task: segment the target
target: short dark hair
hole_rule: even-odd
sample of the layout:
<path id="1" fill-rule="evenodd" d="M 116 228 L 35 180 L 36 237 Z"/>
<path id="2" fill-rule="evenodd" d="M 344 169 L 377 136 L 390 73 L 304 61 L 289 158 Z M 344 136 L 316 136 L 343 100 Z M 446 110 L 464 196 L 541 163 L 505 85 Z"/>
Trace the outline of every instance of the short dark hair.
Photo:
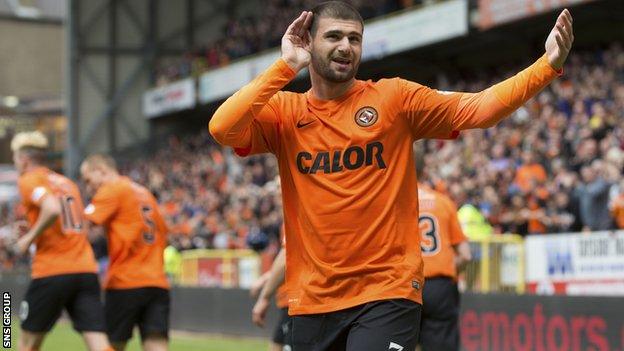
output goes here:
<path id="1" fill-rule="evenodd" d="M 314 36 L 318 28 L 318 20 L 323 17 L 327 18 L 331 18 L 357 21 L 361 24 L 362 28 L 364 27 L 362 18 L 357 9 L 350 4 L 342 1 L 328 1 L 319 4 L 312 8 L 313 17 L 310 29 L 310 33 Z"/>

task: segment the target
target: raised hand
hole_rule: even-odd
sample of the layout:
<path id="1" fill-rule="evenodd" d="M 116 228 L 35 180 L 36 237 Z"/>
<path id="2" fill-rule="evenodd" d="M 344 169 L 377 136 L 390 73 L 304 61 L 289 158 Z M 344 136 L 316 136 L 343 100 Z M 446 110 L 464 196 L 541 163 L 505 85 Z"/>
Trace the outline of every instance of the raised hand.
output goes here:
<path id="1" fill-rule="evenodd" d="M 562 68 L 565 61 L 571 49 L 574 38 L 572 24 L 572 17 L 570 13 L 567 9 L 564 9 L 558 17 L 556 22 L 547 39 L 545 44 L 545 48 L 548 60 L 552 67 L 558 70 Z"/>
<path id="2" fill-rule="evenodd" d="M 287 29 L 281 41 L 281 57 L 291 68 L 297 72 L 310 64 L 311 57 L 310 48 L 311 39 L 309 31 L 313 16 L 312 12 L 307 11 L 303 11 L 299 17 L 293 21 Z"/>

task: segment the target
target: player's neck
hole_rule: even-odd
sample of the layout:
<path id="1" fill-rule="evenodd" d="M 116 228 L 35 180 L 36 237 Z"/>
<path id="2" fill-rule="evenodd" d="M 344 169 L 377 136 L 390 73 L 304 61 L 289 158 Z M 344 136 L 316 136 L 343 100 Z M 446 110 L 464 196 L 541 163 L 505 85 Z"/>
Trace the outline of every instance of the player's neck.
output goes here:
<path id="1" fill-rule="evenodd" d="M 349 91 L 355 82 L 355 77 L 346 82 L 337 83 L 329 81 L 316 74 L 310 74 L 311 84 L 311 90 L 314 97 L 320 100 L 332 100 L 340 97 Z"/>
<path id="2" fill-rule="evenodd" d="M 30 163 L 26 165 L 21 174 L 25 174 L 32 171 L 42 168 L 46 167 L 45 166 L 38 164 L 34 163 Z"/>
<path id="3" fill-rule="evenodd" d="M 111 182 L 117 181 L 121 177 L 118 173 L 112 172 L 108 172 L 110 173 L 106 174 L 105 181 L 106 183 Z"/>

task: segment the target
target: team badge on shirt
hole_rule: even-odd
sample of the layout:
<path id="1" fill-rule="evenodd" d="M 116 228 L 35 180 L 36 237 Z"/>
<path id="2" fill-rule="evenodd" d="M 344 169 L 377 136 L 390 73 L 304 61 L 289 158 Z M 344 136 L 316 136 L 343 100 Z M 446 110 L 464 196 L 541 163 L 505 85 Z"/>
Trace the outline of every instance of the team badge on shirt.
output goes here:
<path id="1" fill-rule="evenodd" d="M 359 109 L 355 115 L 355 123 L 362 127 L 367 127 L 371 126 L 377 122 L 378 118 L 378 113 L 373 107 L 367 106 Z"/>

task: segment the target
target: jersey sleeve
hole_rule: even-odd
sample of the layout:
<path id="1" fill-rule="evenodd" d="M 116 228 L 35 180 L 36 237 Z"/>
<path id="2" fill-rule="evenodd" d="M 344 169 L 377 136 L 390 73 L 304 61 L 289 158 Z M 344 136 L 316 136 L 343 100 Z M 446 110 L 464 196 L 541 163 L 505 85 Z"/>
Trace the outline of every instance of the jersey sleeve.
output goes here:
<path id="1" fill-rule="evenodd" d="M 117 211 L 120 203 L 120 196 L 114 187 L 110 186 L 101 188 L 97 191 L 90 204 L 84 210 L 86 218 L 90 221 L 97 225 L 103 225 L 107 224 Z"/>
<path id="2" fill-rule="evenodd" d="M 279 59 L 269 68 L 225 101 L 217 110 L 210 121 L 209 126 L 210 132 L 218 143 L 233 147 L 239 155 L 246 155 L 265 152 L 275 152 L 277 149 L 275 144 L 277 140 L 275 137 L 281 120 L 281 115 L 277 108 L 276 100 L 280 90 L 297 75 L 283 60 Z"/>
<path id="3" fill-rule="evenodd" d="M 432 138 L 451 139 L 457 137 L 458 133 L 453 127 L 452 123 L 454 114 L 458 106 L 461 95 L 460 93 L 452 93 L 435 90 L 417 83 L 402 79 L 399 79 L 399 91 L 401 111 L 406 118 L 412 133 L 415 139 L 428 138 Z"/>
<path id="4" fill-rule="evenodd" d="M 34 177 L 27 177 L 18 181 L 18 186 L 21 199 L 23 205 L 27 207 L 32 206 L 39 207 L 43 199 L 46 195 L 51 194 L 51 189 L 45 184 Z"/>
<path id="5" fill-rule="evenodd" d="M 247 147 L 234 147 L 236 154 L 242 157 L 252 155 L 264 153 L 270 153 L 277 154 L 279 150 L 280 134 L 282 124 L 277 101 L 281 93 L 277 93 L 262 110 L 258 117 L 253 119 L 250 126 L 249 138 L 250 142 Z"/>
<path id="6" fill-rule="evenodd" d="M 458 107 L 453 119 L 453 125 L 458 130 L 477 128 L 488 128 L 495 125 L 516 110 L 534 96 L 552 81 L 563 73 L 562 69 L 558 71 L 553 68 L 548 61 L 547 56 L 543 55 L 535 63 L 513 76 L 478 93 L 461 93 Z"/>
<path id="7" fill-rule="evenodd" d="M 549 63 L 547 57 L 544 55 L 533 64 L 516 75 L 477 93 L 449 92 L 438 91 L 406 80 L 400 80 L 402 102 L 403 113 L 407 116 L 414 138 L 455 138 L 460 130 L 492 127 L 528 101 L 558 76 L 562 74 L 562 70 L 556 71 Z"/>

